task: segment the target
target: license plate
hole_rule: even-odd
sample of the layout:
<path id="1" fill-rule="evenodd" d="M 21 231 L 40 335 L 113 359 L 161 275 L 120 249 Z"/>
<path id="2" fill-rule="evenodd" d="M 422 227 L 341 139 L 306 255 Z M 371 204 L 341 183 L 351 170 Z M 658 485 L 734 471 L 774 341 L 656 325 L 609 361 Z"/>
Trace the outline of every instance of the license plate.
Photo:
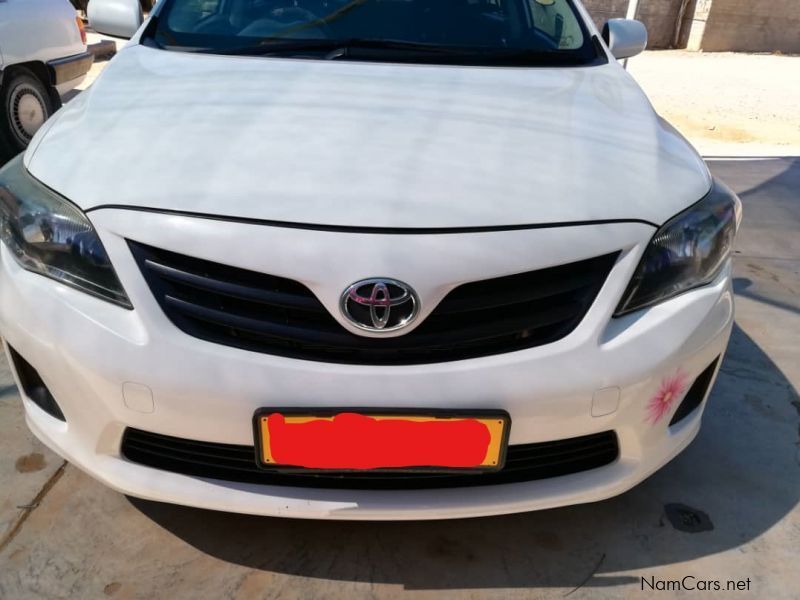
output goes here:
<path id="1" fill-rule="evenodd" d="M 307 410 L 261 409 L 254 416 L 257 457 L 260 467 L 271 469 L 329 471 L 382 470 L 401 471 L 493 471 L 503 469 L 510 426 L 509 414 L 499 411 L 456 411 L 452 412 L 349 410 Z"/>

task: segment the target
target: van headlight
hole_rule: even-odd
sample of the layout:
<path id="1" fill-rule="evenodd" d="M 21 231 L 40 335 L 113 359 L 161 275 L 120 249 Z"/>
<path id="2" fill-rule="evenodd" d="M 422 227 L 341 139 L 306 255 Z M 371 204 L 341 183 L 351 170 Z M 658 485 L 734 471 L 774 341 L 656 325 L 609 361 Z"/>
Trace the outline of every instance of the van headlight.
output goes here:
<path id="1" fill-rule="evenodd" d="M 21 155 L 0 170 L 0 238 L 20 265 L 27 270 L 50 278 L 128 309 L 132 306 L 111 264 L 105 249 L 93 227 L 83 212 L 74 205 L 47 188 L 29 175 L 23 164 Z"/>
<path id="2" fill-rule="evenodd" d="M 614 316 L 620 316 L 658 303 L 694 288 L 710 283 L 719 274 L 731 253 L 734 240 L 742 216 L 740 199 L 720 181 L 715 180 L 711 190 L 702 200 L 670 220 L 657 231 L 646 250 Z"/>

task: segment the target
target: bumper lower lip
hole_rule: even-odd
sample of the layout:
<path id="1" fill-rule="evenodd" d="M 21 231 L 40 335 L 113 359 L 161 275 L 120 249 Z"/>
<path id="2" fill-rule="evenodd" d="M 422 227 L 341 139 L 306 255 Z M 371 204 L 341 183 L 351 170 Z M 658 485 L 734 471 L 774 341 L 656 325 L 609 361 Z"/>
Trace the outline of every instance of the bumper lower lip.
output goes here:
<path id="1" fill-rule="evenodd" d="M 37 369 L 62 408 L 67 422 L 56 421 L 24 397 L 28 425 L 45 444 L 106 485 L 132 496 L 210 509 L 264 515 L 310 518 L 385 520 L 456 518 L 511 513 L 600 500 L 626 491 L 656 471 L 689 444 L 699 429 L 703 406 L 671 428 L 669 413 L 653 424 L 648 421 L 647 405 L 665 380 L 681 372 L 690 383 L 725 351 L 733 320 L 730 266 L 710 285 L 687 293 L 643 313 L 607 320 L 638 258 L 633 251 L 617 265 L 585 321 L 573 334 L 553 344 L 492 357 L 441 364 L 388 367 L 326 364 L 268 356 L 196 340 L 173 327 L 160 312 L 131 260 L 114 260 L 124 242 L 109 242 L 111 257 L 133 294 L 134 311 L 125 311 L 20 269 L 4 247 L 0 247 L 0 333 Z M 252 417 L 258 408 L 281 406 L 359 407 L 379 405 L 412 408 L 505 410 L 512 416 L 511 445 L 564 439 L 613 430 L 619 439 L 620 455 L 614 463 L 586 472 L 536 481 L 471 488 L 396 490 L 315 489 L 213 480 L 161 471 L 125 460 L 119 450 L 126 427 L 183 438 L 252 446 Z M 133 398 L 122 390 L 146 390 Z"/>

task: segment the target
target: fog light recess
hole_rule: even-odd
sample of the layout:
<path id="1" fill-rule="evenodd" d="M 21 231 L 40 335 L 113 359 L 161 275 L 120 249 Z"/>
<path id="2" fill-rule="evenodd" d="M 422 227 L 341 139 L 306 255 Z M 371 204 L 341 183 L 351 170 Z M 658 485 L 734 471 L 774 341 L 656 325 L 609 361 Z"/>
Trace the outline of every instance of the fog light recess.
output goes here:
<path id="1" fill-rule="evenodd" d="M 700 405 L 706 396 L 713 378 L 720 357 L 717 357 L 695 380 L 679 406 L 669 424 L 670 427 L 677 424 L 695 411 Z"/>
<path id="2" fill-rule="evenodd" d="M 8 352 L 12 368 L 16 373 L 21 385 L 23 393 L 33 402 L 43 410 L 56 419 L 66 422 L 64 415 L 51 393 L 44 383 L 41 377 L 34 367 L 29 363 L 15 350 L 10 346 L 8 346 Z"/>

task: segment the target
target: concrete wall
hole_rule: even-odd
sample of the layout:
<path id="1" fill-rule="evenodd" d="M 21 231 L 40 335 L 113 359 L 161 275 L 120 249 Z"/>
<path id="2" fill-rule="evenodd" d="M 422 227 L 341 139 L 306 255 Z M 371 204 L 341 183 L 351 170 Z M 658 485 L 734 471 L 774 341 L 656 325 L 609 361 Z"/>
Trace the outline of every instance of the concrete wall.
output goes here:
<path id="1" fill-rule="evenodd" d="M 672 47 L 675 33 L 675 26 L 681 6 L 684 0 L 640 0 L 637 18 L 645 23 L 648 31 L 649 41 L 648 48 L 667 48 Z M 609 18 L 621 18 L 625 16 L 629 0 L 583 0 L 584 4 L 592 15 L 600 28 Z"/>
<path id="2" fill-rule="evenodd" d="M 772 52 L 777 50 L 786 53 L 800 53 L 800 0 L 712 0 L 699 47 L 705 51 L 735 51 Z"/>
<path id="3" fill-rule="evenodd" d="M 593 17 L 599 28 L 610 18 L 617 18 L 624 17 L 626 12 L 628 0 L 583 0 L 584 5 Z"/>
<path id="4" fill-rule="evenodd" d="M 640 0 L 637 18 L 646 24 L 649 36 L 649 48 L 685 47 L 693 50 L 770 52 L 779 51 L 792 54 L 800 54 L 800 0 Z M 582 0 L 600 28 L 610 18 L 625 17 L 629 0 Z M 676 25 L 680 19 L 681 25 L 676 44 Z"/>

